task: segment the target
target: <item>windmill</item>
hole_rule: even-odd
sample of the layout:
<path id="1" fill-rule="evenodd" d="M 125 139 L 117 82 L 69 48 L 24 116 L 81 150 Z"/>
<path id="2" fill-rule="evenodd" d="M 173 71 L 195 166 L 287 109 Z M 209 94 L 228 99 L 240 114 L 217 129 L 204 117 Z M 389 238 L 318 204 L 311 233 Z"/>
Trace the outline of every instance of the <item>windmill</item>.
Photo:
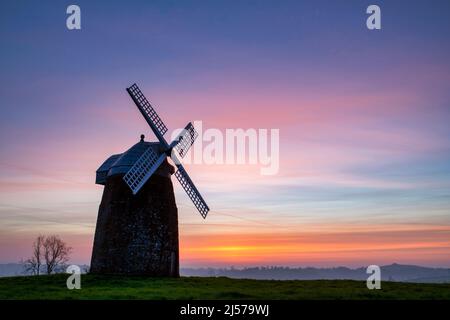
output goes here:
<path id="1" fill-rule="evenodd" d="M 163 136 L 168 129 L 136 84 L 132 84 L 127 91 L 155 135 L 159 142 L 146 142 L 142 134 L 139 142 L 123 153 L 110 156 L 99 168 L 96 173 L 96 184 L 105 185 L 97 221 L 91 264 L 91 273 L 134 274 L 145 274 L 157 276 L 179 276 L 178 218 L 172 183 L 170 177 L 173 173 L 203 218 L 207 216 L 209 208 L 179 160 L 176 153 L 183 158 L 198 136 L 191 121 L 169 145 Z M 167 162 L 168 157 L 175 163 L 176 170 Z"/>

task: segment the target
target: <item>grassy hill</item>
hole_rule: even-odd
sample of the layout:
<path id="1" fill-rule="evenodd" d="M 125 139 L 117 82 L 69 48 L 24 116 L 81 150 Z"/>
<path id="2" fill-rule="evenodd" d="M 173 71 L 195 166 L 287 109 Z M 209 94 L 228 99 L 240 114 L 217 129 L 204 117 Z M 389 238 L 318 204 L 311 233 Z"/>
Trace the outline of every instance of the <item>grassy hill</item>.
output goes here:
<path id="1" fill-rule="evenodd" d="M 182 277 L 177 279 L 165 278 L 131 277 L 110 276 L 82 275 L 81 282 L 81 290 L 67 290 L 66 285 L 67 274 L 32 277 L 16 277 L 0 278 L 0 299 L 155 299 L 159 300 L 168 299 L 311 299 L 450 299 L 450 284 L 421 284 L 390 282 L 382 282 L 382 290 L 367 290 L 365 281 L 329 280 L 307 281 L 294 280 L 290 281 L 256 280 L 233 279 L 221 277 L 217 278 L 197 277 Z"/>

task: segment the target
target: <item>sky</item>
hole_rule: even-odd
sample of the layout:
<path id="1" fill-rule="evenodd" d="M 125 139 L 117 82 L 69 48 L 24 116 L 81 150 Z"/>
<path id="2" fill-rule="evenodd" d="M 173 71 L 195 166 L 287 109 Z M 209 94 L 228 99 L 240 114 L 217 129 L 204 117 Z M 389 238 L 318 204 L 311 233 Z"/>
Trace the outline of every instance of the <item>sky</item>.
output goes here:
<path id="1" fill-rule="evenodd" d="M 95 171 L 109 155 L 123 152 L 136 143 L 143 132 L 148 140 L 156 139 L 124 89 L 136 82 L 155 108 L 171 132 L 191 121 L 202 121 L 203 129 L 279 129 L 280 169 L 276 175 L 262 176 L 258 164 L 186 164 L 186 168 L 212 210 L 204 221 L 178 184 L 174 183 L 179 214 L 181 267 L 308 266 L 358 266 L 395 263 L 450 267 L 450 26 L 448 1 L 375 1 L 381 7 L 381 30 L 366 29 L 366 9 L 373 1 L 261 1 L 11 1 L 3 4 L 0 13 L 0 263 L 15 262 L 30 256 L 33 239 L 39 234 L 58 234 L 73 247 L 72 263 L 90 263 L 97 213 L 104 186 L 95 185 Z M 72 3 L 81 7 L 81 30 L 66 29 L 66 7 Z"/>

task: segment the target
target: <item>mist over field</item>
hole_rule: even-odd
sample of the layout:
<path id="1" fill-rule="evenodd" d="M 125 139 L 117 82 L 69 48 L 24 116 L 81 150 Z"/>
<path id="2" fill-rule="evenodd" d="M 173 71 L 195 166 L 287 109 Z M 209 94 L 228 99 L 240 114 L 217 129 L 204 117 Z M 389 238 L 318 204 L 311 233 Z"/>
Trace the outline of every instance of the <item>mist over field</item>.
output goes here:
<path id="1" fill-rule="evenodd" d="M 229 268 L 181 268 L 180 271 L 181 276 L 192 277 L 226 277 L 238 279 L 279 280 L 335 280 L 339 279 L 354 280 L 366 280 L 368 276 L 364 267 L 354 269 L 346 267 L 322 268 L 307 267 L 303 268 L 298 268 L 274 266 L 238 268 L 231 267 Z M 381 267 L 381 277 L 382 281 L 412 282 L 423 283 L 450 283 L 450 268 L 433 268 L 409 265 L 393 264 Z M 0 264 L 0 277 L 23 276 L 23 264 L 11 263 L 9 264 Z M 88 265 L 81 265 L 81 270 L 88 270 Z"/>

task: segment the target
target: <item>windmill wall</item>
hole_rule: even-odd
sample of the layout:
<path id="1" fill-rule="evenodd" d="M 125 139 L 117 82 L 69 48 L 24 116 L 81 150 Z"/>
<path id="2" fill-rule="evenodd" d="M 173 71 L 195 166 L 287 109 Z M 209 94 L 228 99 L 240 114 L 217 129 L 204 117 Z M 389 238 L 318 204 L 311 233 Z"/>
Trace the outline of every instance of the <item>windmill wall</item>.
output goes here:
<path id="1" fill-rule="evenodd" d="M 174 169 L 166 161 L 135 196 L 130 189 L 122 179 L 123 175 L 114 175 L 107 178 L 98 214 L 90 271 L 91 273 L 112 274 L 137 274 L 142 275 L 179 277 L 179 269 L 178 215 L 172 183 L 170 176 Z"/>

